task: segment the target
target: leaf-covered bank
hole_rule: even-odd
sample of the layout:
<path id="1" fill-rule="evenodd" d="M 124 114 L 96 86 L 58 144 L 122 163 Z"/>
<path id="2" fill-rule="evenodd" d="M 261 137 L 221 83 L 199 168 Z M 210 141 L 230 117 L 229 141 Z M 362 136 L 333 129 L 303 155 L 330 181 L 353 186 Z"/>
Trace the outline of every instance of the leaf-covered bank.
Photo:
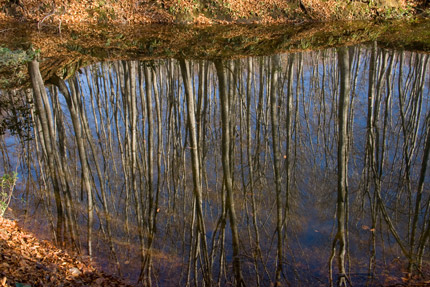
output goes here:
<path id="1" fill-rule="evenodd" d="M 58 25 L 75 23 L 89 23 L 93 24 L 108 23 L 122 24 L 127 23 L 197 23 L 201 24 L 224 23 L 283 23 L 309 21 L 357 20 L 384 19 L 397 19 L 419 15 L 428 17 L 428 0 L 360 0 L 356 1 L 338 0 L 239 0 L 146 0 L 142 1 L 134 0 L 85 0 L 81 1 L 75 0 L 64 1 L 54 0 L 0 0 L 0 20 L 14 20 L 30 22 L 36 22 L 40 25 L 51 23 Z"/>
<path id="2" fill-rule="evenodd" d="M 96 270 L 92 265 L 81 258 L 77 256 L 57 248 L 47 241 L 40 241 L 31 234 L 20 229 L 16 222 L 0 217 L 0 286 L 129 286 L 113 277 Z"/>

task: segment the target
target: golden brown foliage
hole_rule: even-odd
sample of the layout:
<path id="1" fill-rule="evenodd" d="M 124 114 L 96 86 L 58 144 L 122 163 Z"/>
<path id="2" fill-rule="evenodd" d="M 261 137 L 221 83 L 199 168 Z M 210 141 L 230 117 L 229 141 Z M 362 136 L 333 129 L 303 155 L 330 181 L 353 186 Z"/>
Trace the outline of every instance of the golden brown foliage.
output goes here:
<path id="1" fill-rule="evenodd" d="M 0 217 L 0 286 L 15 286 L 16 283 L 29 284 L 32 286 L 129 286 L 117 279 L 96 270 L 92 265 L 76 255 L 57 248 L 47 241 L 40 241 L 31 234 L 20 229 L 14 221 L 8 220 Z"/>
<path id="2" fill-rule="evenodd" d="M 188 0 L 72 0 L 67 1 L 53 0 L 0 0 L 0 20 L 17 20 L 60 25 L 82 23 L 92 24 L 103 23 L 119 24 L 168 23 L 196 23 L 201 24 L 224 23 L 283 23 L 294 21 L 314 20 L 318 21 L 339 20 L 351 20 L 381 18 L 397 18 L 411 15 L 417 12 L 417 8 L 423 7 L 423 0 L 389 0 L 367 1 L 325 0 Z"/>

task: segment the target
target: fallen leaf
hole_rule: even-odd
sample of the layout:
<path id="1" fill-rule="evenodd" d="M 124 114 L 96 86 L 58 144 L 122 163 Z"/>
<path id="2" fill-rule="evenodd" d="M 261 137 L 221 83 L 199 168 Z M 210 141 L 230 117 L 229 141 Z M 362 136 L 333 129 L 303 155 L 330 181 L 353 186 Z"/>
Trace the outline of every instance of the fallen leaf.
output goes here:
<path id="1" fill-rule="evenodd" d="M 72 268 L 71 268 L 68 270 L 71 274 L 73 276 L 78 276 L 82 274 L 82 273 L 78 268 L 74 267 Z"/>

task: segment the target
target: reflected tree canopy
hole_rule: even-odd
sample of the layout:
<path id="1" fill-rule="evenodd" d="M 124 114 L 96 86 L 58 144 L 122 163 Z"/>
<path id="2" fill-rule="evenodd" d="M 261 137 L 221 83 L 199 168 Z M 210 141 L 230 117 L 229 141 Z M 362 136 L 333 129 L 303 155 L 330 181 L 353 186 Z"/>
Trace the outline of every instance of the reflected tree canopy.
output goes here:
<path id="1" fill-rule="evenodd" d="M 375 44 L 241 59 L 192 60 L 175 59 L 103 62 L 84 68 L 66 81 L 55 75 L 49 79 L 42 79 L 37 60 L 28 64 L 33 88 L 23 91 L 1 91 L 2 98 L 20 95 L 30 103 L 33 141 L 22 141 L 7 134 L 2 137 L 2 160 L 6 169 L 19 163 L 19 173 L 25 178 L 21 196 L 26 199 L 27 212 L 44 219 L 58 244 L 72 247 L 97 258 L 106 264 L 107 268 L 144 285 L 219 286 L 349 285 L 396 284 L 402 277 L 429 276 L 429 267 L 430 205 L 428 160 L 430 149 L 429 58 L 426 54 L 380 49 Z M 16 154 L 18 159 L 10 159 L 9 154 Z"/>

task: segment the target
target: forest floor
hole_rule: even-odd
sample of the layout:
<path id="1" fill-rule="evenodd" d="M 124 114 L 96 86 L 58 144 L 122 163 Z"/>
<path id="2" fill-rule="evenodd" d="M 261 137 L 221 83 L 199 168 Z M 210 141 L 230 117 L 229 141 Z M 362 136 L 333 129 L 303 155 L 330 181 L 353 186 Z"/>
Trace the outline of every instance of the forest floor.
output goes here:
<path id="1" fill-rule="evenodd" d="M 118 279 L 104 273 L 96 269 L 88 259 L 66 251 L 57 248 L 49 242 L 45 241 L 40 241 L 32 234 L 21 229 L 15 221 L 10 220 L 0 217 L 0 287 L 11 286 L 21 287 L 36 286 L 129 286 Z"/>
<path id="2" fill-rule="evenodd" d="M 429 1 L 423 0 L 357 0 L 353 1 L 345 0 L 276 0 L 120 0 L 70 0 L 66 1 L 54 0 L 0 0 L 0 21 L 15 21 L 62 25 L 83 23 L 92 24 L 133 24 L 154 23 L 177 24 L 230 24 L 234 23 L 245 24 L 255 23 L 264 24 L 314 22 L 339 21 L 349 20 L 398 19 L 414 17 L 429 17 Z"/>

